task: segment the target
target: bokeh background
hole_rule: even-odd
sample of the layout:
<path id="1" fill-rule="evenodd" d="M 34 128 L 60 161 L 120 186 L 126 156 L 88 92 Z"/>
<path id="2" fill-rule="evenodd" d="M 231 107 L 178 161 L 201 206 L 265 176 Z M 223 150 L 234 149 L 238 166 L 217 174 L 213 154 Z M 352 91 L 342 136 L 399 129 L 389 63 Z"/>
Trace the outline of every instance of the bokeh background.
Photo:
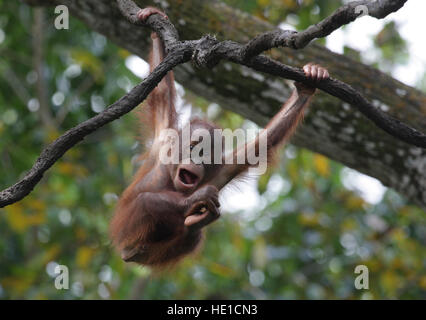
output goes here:
<path id="1" fill-rule="evenodd" d="M 132 177 L 136 157 L 141 148 L 137 141 L 139 128 L 134 114 L 129 114 L 93 134 L 67 153 L 46 175 L 31 195 L 20 202 L 0 210 L 0 299 L 7 299 L 362 299 L 426 299 L 426 235 L 425 212 L 379 182 L 314 153 L 290 145 L 281 153 L 282 163 L 259 179 L 250 179 L 238 189 L 229 190 L 222 195 L 222 218 L 207 229 L 207 242 L 199 254 L 186 260 L 176 268 L 160 273 L 122 262 L 111 246 L 108 236 L 108 225 L 119 195 Z M 0 190 L 8 187 L 32 166 L 42 149 L 67 129 L 91 117 L 119 98 L 148 74 L 145 61 L 117 47 L 73 18 L 69 21 L 72 31 L 57 31 L 54 27 L 54 9 L 35 10 L 17 1 L 0 0 Z M 348 54 L 426 92 L 426 46 L 416 31 L 426 29 L 426 21 L 421 16 L 426 10 L 424 1 L 409 1 L 403 9 L 384 20 L 360 21 L 333 33 L 328 39 L 319 41 L 336 52 Z M 228 4 L 286 28 L 302 29 L 324 18 L 341 5 L 342 1 L 248 0 L 227 0 Z M 178 85 L 179 107 L 183 114 L 204 114 L 226 128 L 250 127 L 255 126 L 241 117 L 197 96 Z M 54 268 L 59 264 L 68 266 L 70 273 L 70 290 L 56 290 Z M 366 265 L 370 272 L 369 290 L 357 290 L 354 286 L 356 265 Z M 39 79 L 37 68 L 41 68 L 43 79 Z M 38 40 L 45 43 L 41 51 Z"/>

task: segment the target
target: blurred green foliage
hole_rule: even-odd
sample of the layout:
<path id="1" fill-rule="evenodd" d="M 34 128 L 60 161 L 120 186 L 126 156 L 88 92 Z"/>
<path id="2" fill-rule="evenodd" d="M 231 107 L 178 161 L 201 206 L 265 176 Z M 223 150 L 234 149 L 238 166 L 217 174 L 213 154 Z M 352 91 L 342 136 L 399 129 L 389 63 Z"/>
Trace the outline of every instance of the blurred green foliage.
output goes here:
<path id="1" fill-rule="evenodd" d="M 327 299 L 426 298 L 426 236 L 425 213 L 419 208 L 409 204 L 400 196 L 389 189 L 379 204 L 369 204 L 358 194 L 342 185 L 343 167 L 320 155 L 290 146 L 282 153 L 283 163 L 259 179 L 260 203 L 255 209 L 232 213 L 223 212 L 221 219 L 208 228 L 206 244 L 199 254 L 184 261 L 181 265 L 161 273 L 122 262 L 111 246 L 108 234 L 108 223 L 113 212 L 117 198 L 131 178 L 134 168 L 131 161 L 140 149 L 136 142 L 138 127 L 134 115 L 130 114 L 99 130 L 70 151 L 50 169 L 31 195 L 20 202 L 0 210 L 0 299 L 204 299 L 208 298 L 241 299 Z M 45 44 L 43 79 L 38 79 L 34 69 L 34 10 L 18 2 L 0 0 L 0 188 L 4 189 L 15 182 L 34 163 L 42 148 L 66 130 L 91 117 L 116 100 L 140 80 L 124 65 L 129 53 L 113 45 L 102 36 L 89 30 L 76 19 L 71 19 L 71 31 L 56 31 L 53 26 L 53 9 L 46 9 L 44 36 Z M 340 1 L 257 0 L 253 1 L 226 0 L 230 4 L 276 24 L 292 15 L 295 28 L 303 28 L 324 18 L 340 5 Z M 395 63 L 401 62 L 394 51 L 395 46 L 402 49 L 404 42 L 393 25 L 387 25 L 374 40 L 386 59 Z M 48 116 L 54 120 L 54 125 L 47 127 L 42 120 L 36 85 L 41 80 L 45 85 L 48 97 Z M 70 290 L 56 290 L 54 284 L 54 268 L 57 264 L 66 265 L 70 271 Z M 354 289 L 355 265 L 368 265 L 370 272 L 370 290 Z M 235 128 L 245 122 L 241 117 L 221 109 L 216 118 L 223 127 Z M 187 91 L 186 100 L 205 111 L 210 103 Z"/>

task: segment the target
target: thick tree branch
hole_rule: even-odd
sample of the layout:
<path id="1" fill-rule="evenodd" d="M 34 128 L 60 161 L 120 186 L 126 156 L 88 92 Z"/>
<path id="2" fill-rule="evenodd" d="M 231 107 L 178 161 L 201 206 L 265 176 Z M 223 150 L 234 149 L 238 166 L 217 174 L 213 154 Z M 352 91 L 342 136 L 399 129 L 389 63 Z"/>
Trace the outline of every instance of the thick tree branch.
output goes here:
<path id="1" fill-rule="evenodd" d="M 361 94 L 347 84 L 334 79 L 329 79 L 318 84 L 310 82 L 304 75 L 302 71 L 274 61 L 264 56 L 249 57 L 245 54 L 247 47 L 234 42 L 228 41 L 219 42 L 214 38 L 207 36 L 199 40 L 179 42 L 177 33 L 174 27 L 169 21 L 155 14 L 147 20 L 146 25 L 158 32 L 165 42 L 169 53 L 164 62 L 157 67 L 147 79 L 122 98 L 100 114 L 82 123 L 64 134 L 44 150 L 34 166 L 21 181 L 0 193 L 0 207 L 16 202 L 28 195 L 42 177 L 44 172 L 50 167 L 69 149 L 88 135 L 100 127 L 120 117 L 130 111 L 144 100 L 167 72 L 176 66 L 192 59 L 200 66 L 212 66 L 216 64 L 223 58 L 252 68 L 256 70 L 309 84 L 318 88 L 353 105 L 387 132 L 402 140 L 426 149 L 426 136 L 419 132 L 390 117 L 372 106 Z M 122 11 L 130 21 L 134 21 L 134 17 L 139 8 L 128 0 L 122 0 L 118 2 Z"/>

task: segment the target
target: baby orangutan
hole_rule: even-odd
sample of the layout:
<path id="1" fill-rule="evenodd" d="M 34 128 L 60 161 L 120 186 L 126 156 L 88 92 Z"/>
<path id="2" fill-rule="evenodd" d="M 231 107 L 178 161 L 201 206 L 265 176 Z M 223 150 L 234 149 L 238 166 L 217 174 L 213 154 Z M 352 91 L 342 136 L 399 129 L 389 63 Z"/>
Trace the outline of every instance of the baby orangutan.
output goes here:
<path id="1" fill-rule="evenodd" d="M 131 261 L 144 265 L 157 267 L 164 266 L 177 261 L 184 256 L 192 252 L 200 245 L 202 238 L 202 229 L 220 217 L 218 193 L 225 185 L 250 167 L 250 163 L 216 164 L 214 162 L 194 163 L 191 158 L 184 162 L 183 155 L 179 154 L 179 164 L 163 164 L 160 160 L 160 151 L 162 143 L 160 137 L 162 130 L 173 129 L 178 132 L 179 140 L 183 140 L 182 131 L 178 127 L 178 118 L 175 108 L 175 92 L 173 72 L 170 71 L 150 94 L 144 111 L 153 134 L 152 144 L 143 157 L 143 163 L 137 172 L 132 182 L 120 198 L 117 209 L 111 223 L 111 236 L 124 261 Z M 304 112 L 316 89 L 300 83 L 295 83 L 296 88 L 288 100 L 254 141 L 246 144 L 241 148 L 236 148 L 232 155 L 236 157 L 240 152 L 258 151 L 260 138 L 266 138 L 268 154 L 289 138 L 302 118 Z M 163 60 L 165 53 L 163 43 L 156 33 L 152 33 L 152 48 L 150 58 L 150 68 L 151 72 Z M 327 70 L 315 64 L 306 64 L 303 69 L 307 77 L 315 81 L 320 81 L 329 77 Z M 214 125 L 201 119 L 192 119 L 189 125 L 191 133 L 200 128 L 207 130 L 213 138 Z M 158 14 L 167 19 L 167 15 L 155 8 L 149 7 L 140 11 L 138 17 L 144 21 L 151 15 Z M 222 150 L 213 150 L 216 143 L 212 143 L 211 155 Z M 200 140 L 190 141 L 191 150 Z"/>

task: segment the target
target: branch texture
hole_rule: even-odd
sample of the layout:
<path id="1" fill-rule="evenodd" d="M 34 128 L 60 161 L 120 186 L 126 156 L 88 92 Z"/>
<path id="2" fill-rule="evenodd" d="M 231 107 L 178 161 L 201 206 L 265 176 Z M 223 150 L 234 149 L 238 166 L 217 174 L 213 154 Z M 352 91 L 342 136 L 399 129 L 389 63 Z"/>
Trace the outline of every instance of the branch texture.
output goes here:
<path id="1" fill-rule="evenodd" d="M 317 24 L 310 26 L 305 30 L 300 32 L 284 30 L 279 30 L 263 33 L 247 43 L 242 53 L 245 58 L 252 57 L 272 48 L 281 47 L 289 47 L 295 49 L 301 49 L 307 46 L 312 40 L 325 37 L 342 26 L 351 22 L 362 16 L 367 15 L 381 19 L 398 10 L 404 5 L 407 0 L 378 0 L 373 2 L 370 0 L 365 0 L 361 1 L 352 1 L 336 10 L 333 14 Z"/>

